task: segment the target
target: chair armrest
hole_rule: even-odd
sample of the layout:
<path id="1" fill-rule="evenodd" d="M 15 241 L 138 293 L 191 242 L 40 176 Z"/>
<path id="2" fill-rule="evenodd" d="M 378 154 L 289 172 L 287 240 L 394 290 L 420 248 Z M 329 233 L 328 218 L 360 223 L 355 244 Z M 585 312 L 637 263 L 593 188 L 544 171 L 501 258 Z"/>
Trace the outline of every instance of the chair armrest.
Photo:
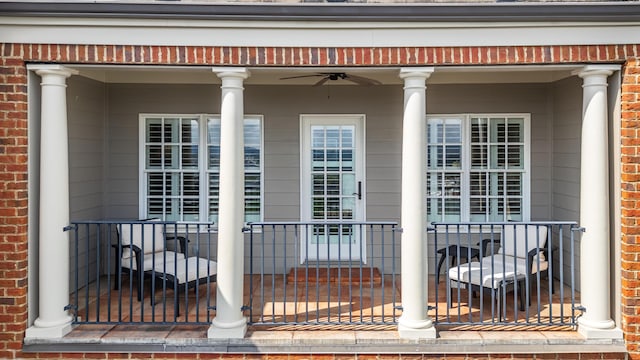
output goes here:
<path id="1" fill-rule="evenodd" d="M 122 255 L 121 249 L 130 248 L 133 252 L 134 259 L 136 263 L 136 269 L 141 269 L 142 267 L 143 258 L 142 253 L 142 249 L 136 245 L 132 244 L 125 245 L 115 244 L 110 245 L 116 249 L 116 263 L 117 267 L 121 267 Z"/>
<path id="2" fill-rule="evenodd" d="M 493 238 L 495 239 L 484 239 L 477 243 L 479 247 L 481 252 L 480 257 L 484 257 L 489 255 L 493 255 L 495 252 L 490 254 L 488 254 L 489 248 L 489 247 L 492 242 L 497 245 L 497 249 L 501 248 L 500 247 L 501 240 L 499 239 Z M 496 249 L 496 247 L 494 244 L 494 249 Z"/>
<path id="3" fill-rule="evenodd" d="M 168 235 L 166 236 L 165 237 L 165 241 L 170 240 L 177 240 L 179 243 L 180 247 L 177 251 L 184 254 L 186 254 L 187 250 L 187 245 L 190 241 L 191 240 L 183 236 L 178 236 Z"/>
<path id="4" fill-rule="evenodd" d="M 545 248 L 535 248 L 531 250 L 530 250 L 527 255 L 527 261 L 526 265 L 528 270 L 528 275 L 532 275 L 532 269 L 534 261 L 534 258 L 539 254 L 545 254 L 545 259 L 546 257 L 547 249 Z"/>

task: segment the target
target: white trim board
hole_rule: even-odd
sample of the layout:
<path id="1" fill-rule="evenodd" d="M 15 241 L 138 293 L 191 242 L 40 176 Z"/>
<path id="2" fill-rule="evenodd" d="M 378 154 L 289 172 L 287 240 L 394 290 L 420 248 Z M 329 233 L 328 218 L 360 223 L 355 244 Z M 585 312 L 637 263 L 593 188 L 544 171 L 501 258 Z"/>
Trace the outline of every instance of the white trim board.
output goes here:
<path id="1" fill-rule="evenodd" d="M 115 19 L 11 17 L 0 17 L 0 42 L 10 43 L 67 44 L 89 44 L 189 46 L 302 47 L 391 47 L 433 46 L 525 46 L 629 44 L 640 43 L 640 23 L 587 22 L 583 23 L 567 22 L 518 23 L 508 22 L 346 22 L 324 21 L 312 22 L 290 21 L 224 21 L 137 19 Z"/>

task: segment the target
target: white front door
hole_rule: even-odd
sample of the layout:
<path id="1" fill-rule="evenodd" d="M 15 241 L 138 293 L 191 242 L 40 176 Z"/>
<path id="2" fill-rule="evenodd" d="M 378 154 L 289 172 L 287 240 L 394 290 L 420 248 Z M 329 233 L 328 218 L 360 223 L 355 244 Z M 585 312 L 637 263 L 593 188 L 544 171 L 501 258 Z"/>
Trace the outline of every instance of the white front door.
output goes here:
<path id="1" fill-rule="evenodd" d="M 302 156 L 301 191 L 301 221 L 306 222 L 318 222 L 319 224 L 304 228 L 301 237 L 301 261 L 336 261 L 351 260 L 366 261 L 364 243 L 360 237 L 360 228 L 352 223 L 365 221 L 364 156 L 364 115 L 301 115 L 301 152 Z"/>

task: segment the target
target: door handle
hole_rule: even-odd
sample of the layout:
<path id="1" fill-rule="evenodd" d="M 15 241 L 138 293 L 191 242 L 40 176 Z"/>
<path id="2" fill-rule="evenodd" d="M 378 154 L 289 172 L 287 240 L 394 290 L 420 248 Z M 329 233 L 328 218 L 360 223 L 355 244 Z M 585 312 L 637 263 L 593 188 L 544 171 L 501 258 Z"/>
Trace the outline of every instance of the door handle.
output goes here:
<path id="1" fill-rule="evenodd" d="M 361 200 L 362 198 L 362 182 L 360 181 L 358 181 L 357 186 L 357 192 L 356 192 L 351 195 L 357 195 L 358 200 Z"/>

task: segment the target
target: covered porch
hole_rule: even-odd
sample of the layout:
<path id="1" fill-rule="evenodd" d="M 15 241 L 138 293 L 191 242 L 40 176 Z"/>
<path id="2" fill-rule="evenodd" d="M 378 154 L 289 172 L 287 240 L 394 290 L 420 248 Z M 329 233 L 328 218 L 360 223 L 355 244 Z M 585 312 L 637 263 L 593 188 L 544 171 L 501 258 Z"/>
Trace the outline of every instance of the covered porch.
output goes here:
<path id="1" fill-rule="evenodd" d="M 79 317 L 89 321 L 116 304 L 130 313 L 116 322 L 129 323 L 138 313 L 142 322 L 154 322 L 161 303 L 161 325 L 208 324 L 207 337 L 217 339 L 243 338 L 262 326 L 286 328 L 291 325 L 350 327 L 365 326 L 398 332 L 400 339 L 434 339 L 437 330 L 462 330 L 469 326 L 508 327 L 539 326 L 543 317 L 563 316 L 551 323 L 560 330 L 577 329 L 587 338 L 614 337 L 619 333 L 612 320 L 611 287 L 611 251 L 618 218 L 609 209 L 616 200 L 609 185 L 610 154 L 615 152 L 607 134 L 613 130 L 609 105 L 617 97 L 606 92 L 608 81 L 616 82 L 617 67 L 605 65 L 560 67 L 343 69 L 381 83 L 373 86 L 359 86 L 348 83 L 313 86 L 317 79 L 297 78 L 301 70 L 279 69 L 215 68 L 204 78 L 202 69 L 174 68 L 151 69 L 34 65 L 29 73 L 33 82 L 42 80 L 41 90 L 33 90 L 43 114 L 37 123 L 41 141 L 33 147 L 40 164 L 37 179 L 40 227 L 31 241 L 42 256 L 32 262 L 45 271 L 29 279 L 40 292 L 32 295 L 33 313 L 38 315 L 26 338 L 78 336 L 86 324 L 69 333 Z M 472 120 L 476 116 L 530 119 L 530 130 L 522 145 L 529 158 L 518 204 L 503 196 L 499 221 L 540 222 L 571 221 L 587 230 L 569 241 L 576 250 L 563 249 L 551 257 L 558 276 L 549 276 L 543 286 L 523 296 L 534 303 L 535 310 L 519 311 L 517 290 L 501 295 L 503 317 L 498 317 L 493 300 L 464 289 L 451 290 L 450 281 L 437 281 L 435 274 L 441 246 L 428 230 L 432 214 L 449 215 L 449 198 L 463 199 L 459 192 L 445 193 L 449 177 L 426 187 L 429 171 L 427 146 L 449 146 L 427 137 L 427 115 L 445 118 L 455 115 Z M 207 257 L 217 263 L 217 280 L 198 287 L 198 293 L 186 292 L 183 315 L 172 317 L 172 295 L 152 307 L 147 294 L 137 303 L 131 288 L 121 287 L 119 297 L 110 296 L 113 287 L 97 284 L 119 274 L 105 254 L 113 248 L 75 238 L 59 228 L 97 219 L 140 219 L 155 215 L 145 170 L 145 119 L 142 113 L 161 119 L 207 119 L 212 113 L 220 126 L 219 161 L 214 210 L 201 201 L 189 215 L 207 213 L 209 217 L 169 219 L 168 225 L 213 220 Z M 274 249 L 252 243 L 252 239 L 269 233 L 265 228 L 251 232 L 251 224 L 297 223 L 318 220 L 332 226 L 329 201 L 323 203 L 324 218 L 314 219 L 317 194 L 308 189 L 305 161 L 305 118 L 312 129 L 317 118 L 354 116 L 354 127 L 362 126 L 360 149 L 352 149 L 361 166 L 348 195 L 355 205 L 340 205 L 340 230 L 346 224 L 395 224 L 394 243 L 389 250 L 358 259 L 358 273 L 377 270 L 382 278 L 334 287 L 333 281 L 304 281 L 304 291 L 287 280 L 292 267 L 305 269 L 330 278 L 331 268 L 346 268 L 330 255 L 334 228 L 326 228 L 325 246 L 310 263 L 299 247 L 322 243 L 294 240 L 291 246 L 295 259 L 288 267 L 273 261 L 274 268 L 257 270 L 265 258 L 250 253 Z M 242 123 L 248 113 L 260 122 L 260 163 L 248 172 Z M 60 138 L 49 129 L 69 129 L 69 157 L 60 157 Z M 248 202 L 246 189 L 237 184 L 250 173 L 258 179 Z M 332 316 L 351 318 L 355 315 L 384 320 L 333 323 Z M 53 236 L 72 240 L 68 250 L 44 240 Z M 370 300 L 343 299 L 344 295 L 363 292 Z M 279 317 L 304 315 L 304 321 L 282 322 Z M 215 150 L 210 143 L 180 143 L 182 147 L 196 145 Z M 326 199 L 330 199 L 330 176 L 323 183 Z M 256 211 L 254 221 L 247 221 L 247 204 Z M 83 302 L 67 300 L 85 291 Z M 70 218 L 58 217 L 63 207 L 69 210 Z M 107 333 L 122 325 L 104 324 Z M 294 77 L 292 85 L 283 85 L 281 79 Z M 573 283 L 559 274 L 575 274 Z M 286 295 L 297 291 L 293 305 Z M 372 241 L 365 251 L 380 249 Z M 315 293 L 309 305 L 310 283 Z M 270 259 L 281 258 L 279 249 Z M 194 204 L 183 200 L 183 209 Z M 487 215 L 486 224 L 497 221 Z M 375 263 L 376 256 L 387 265 Z"/>

